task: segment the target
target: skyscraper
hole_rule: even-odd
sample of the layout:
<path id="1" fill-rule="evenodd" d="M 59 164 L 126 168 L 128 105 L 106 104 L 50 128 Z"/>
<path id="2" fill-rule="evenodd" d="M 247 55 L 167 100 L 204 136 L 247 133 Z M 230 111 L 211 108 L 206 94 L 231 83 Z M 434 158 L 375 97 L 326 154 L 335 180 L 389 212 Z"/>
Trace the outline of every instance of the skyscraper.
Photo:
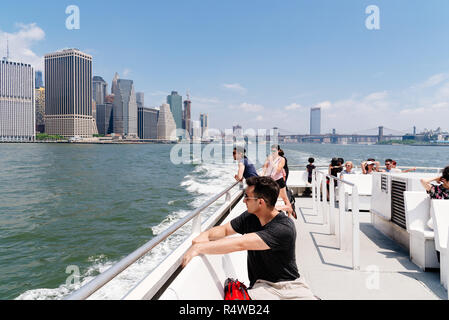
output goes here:
<path id="1" fill-rule="evenodd" d="M 58 52 L 52 53 L 45 55 L 45 82 L 46 92 L 45 115 L 45 129 L 47 134 L 54 135 L 60 135 L 67 138 L 76 136 L 83 137 L 92 137 L 92 135 L 98 133 L 92 114 L 92 56 L 84 53 L 76 49 L 69 49 Z"/>
<path id="2" fill-rule="evenodd" d="M 173 116 L 170 110 L 170 106 L 167 104 L 163 104 L 160 108 L 157 129 L 158 140 L 176 140 L 176 124 L 174 120 Z"/>
<path id="3" fill-rule="evenodd" d="M 201 134 L 203 138 L 209 137 L 208 136 L 208 114 L 200 114 L 200 118 Z"/>
<path id="4" fill-rule="evenodd" d="M 181 129 L 183 128 L 182 123 L 183 116 L 182 105 L 182 96 L 178 95 L 177 91 L 172 91 L 171 95 L 167 96 L 167 104 L 171 105 L 170 106 L 170 109 L 174 119 L 176 126 L 177 129 Z"/>
<path id="5" fill-rule="evenodd" d="M 114 79 L 113 86 L 114 101 L 113 105 L 114 125 L 114 133 L 131 137 L 137 137 L 137 109 L 136 96 L 133 82 L 132 80 L 118 79 Z"/>
<path id="6" fill-rule="evenodd" d="M 102 77 L 98 76 L 94 76 L 93 79 L 93 98 L 97 105 L 100 105 L 105 103 L 105 98 L 107 94 L 107 88 L 108 84 L 107 83 Z"/>
<path id="7" fill-rule="evenodd" d="M 136 101 L 138 109 L 139 107 L 141 108 L 145 107 L 144 97 L 144 93 L 142 92 L 137 92 L 136 95 Z"/>
<path id="8" fill-rule="evenodd" d="M 158 137 L 157 132 L 157 128 L 159 112 L 158 110 L 150 108 L 138 107 L 138 136 L 142 139 L 157 139 Z"/>
<path id="9" fill-rule="evenodd" d="M 101 104 L 97 105 L 96 120 L 97 125 L 98 129 L 98 133 L 101 135 L 107 135 L 113 133 L 113 105 L 110 103 L 104 103 L 106 104 Z"/>
<path id="10" fill-rule="evenodd" d="M 183 123 L 183 128 L 187 133 L 188 137 L 192 135 L 191 111 L 191 102 L 189 94 L 187 94 L 187 100 L 184 101 Z"/>
<path id="11" fill-rule="evenodd" d="M 36 131 L 40 133 L 44 133 L 45 131 L 45 88 L 43 87 L 39 87 L 41 88 L 35 89 L 35 115 L 36 113 L 35 119 Z"/>
<path id="12" fill-rule="evenodd" d="M 9 61 L 9 58 L 0 61 L 0 141 L 8 141 L 12 142 L 31 141 L 35 139 L 35 97 L 34 86 L 35 76 L 33 67 L 31 65 L 22 63 Z"/>
<path id="13" fill-rule="evenodd" d="M 317 107 L 318 108 L 313 108 L 311 109 L 310 118 L 310 134 L 313 135 L 320 135 L 321 133 L 321 108 Z"/>
<path id="14" fill-rule="evenodd" d="M 43 76 L 42 71 L 36 71 L 35 76 L 35 88 L 38 89 L 44 87 L 43 78 Z"/>

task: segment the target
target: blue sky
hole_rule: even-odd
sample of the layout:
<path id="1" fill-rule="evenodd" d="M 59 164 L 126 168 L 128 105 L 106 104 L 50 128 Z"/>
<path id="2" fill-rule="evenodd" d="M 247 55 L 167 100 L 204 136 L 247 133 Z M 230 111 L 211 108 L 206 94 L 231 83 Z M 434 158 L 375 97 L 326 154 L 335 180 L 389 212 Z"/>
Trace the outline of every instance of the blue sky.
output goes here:
<path id="1" fill-rule="evenodd" d="M 409 130 L 414 124 L 420 129 L 441 127 L 449 129 L 441 114 L 449 112 L 449 0 L 386 0 L 242 1 L 209 1 L 203 0 L 173 1 L 34 1 L 4 2 L 0 14 L 0 56 L 5 55 L 5 37 L 10 39 L 13 58 L 42 66 L 44 54 L 68 47 L 76 47 L 94 56 L 94 74 L 102 76 L 110 84 L 115 71 L 123 78 L 133 79 L 137 91 L 145 92 L 146 106 L 155 107 L 163 103 L 170 91 L 175 90 L 184 96 L 190 90 L 193 102 L 193 117 L 198 118 L 200 112 L 208 112 L 211 127 L 223 129 L 239 123 L 246 128 L 270 128 L 276 125 L 286 132 L 309 132 L 309 108 L 322 105 L 323 133 L 335 128 L 340 132 L 360 132 L 380 125 L 399 130 Z M 81 30 L 67 30 L 65 8 L 72 4 L 81 8 Z M 368 5 L 377 5 L 380 11 L 380 30 L 368 30 L 364 24 L 368 16 L 364 11 Z"/>

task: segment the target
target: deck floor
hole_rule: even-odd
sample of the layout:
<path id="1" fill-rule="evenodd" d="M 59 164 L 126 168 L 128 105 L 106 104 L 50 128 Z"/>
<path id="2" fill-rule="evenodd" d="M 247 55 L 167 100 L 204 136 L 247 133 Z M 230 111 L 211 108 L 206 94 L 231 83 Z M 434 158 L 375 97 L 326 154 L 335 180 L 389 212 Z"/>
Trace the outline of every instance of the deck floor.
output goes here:
<path id="1" fill-rule="evenodd" d="M 338 238 L 334 235 L 330 235 L 329 225 L 323 225 L 321 216 L 313 215 L 312 198 L 296 198 L 296 205 L 298 218 L 296 222 L 297 230 L 296 257 L 299 271 L 311 288 L 315 295 L 324 300 L 348 299 L 355 300 L 424 300 L 447 299 L 447 292 L 440 283 L 439 270 L 424 272 L 412 263 L 406 250 L 374 228 L 371 223 L 370 213 L 360 212 L 360 270 L 354 271 L 352 267 L 352 254 L 351 247 L 343 251 L 338 248 Z"/>

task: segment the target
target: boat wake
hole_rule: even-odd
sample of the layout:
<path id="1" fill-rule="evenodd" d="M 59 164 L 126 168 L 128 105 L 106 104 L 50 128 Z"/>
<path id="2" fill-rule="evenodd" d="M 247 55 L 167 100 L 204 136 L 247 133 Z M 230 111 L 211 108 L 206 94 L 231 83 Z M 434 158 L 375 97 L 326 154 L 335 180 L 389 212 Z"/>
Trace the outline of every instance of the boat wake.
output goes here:
<path id="1" fill-rule="evenodd" d="M 225 165 L 207 164 L 200 164 L 189 174 L 185 176 L 180 186 L 189 192 L 192 196 L 192 202 L 185 204 L 186 209 L 175 211 L 167 215 L 161 223 L 151 228 L 155 237 L 174 223 L 233 183 L 236 169 L 236 164 Z M 141 280 L 160 263 L 190 235 L 191 224 L 187 224 L 141 259 L 129 267 L 118 276 L 89 298 L 95 300 L 117 300 L 123 297 Z M 57 300 L 62 299 L 92 280 L 99 274 L 107 270 L 118 261 L 108 261 L 104 256 L 89 257 L 90 267 L 80 277 L 79 284 L 61 284 L 58 288 L 50 289 L 45 288 L 41 289 L 28 290 L 15 299 L 20 300 Z M 222 203 L 220 202 L 206 210 L 203 214 L 203 221 Z M 168 201 L 168 206 L 178 205 L 177 200 Z"/>

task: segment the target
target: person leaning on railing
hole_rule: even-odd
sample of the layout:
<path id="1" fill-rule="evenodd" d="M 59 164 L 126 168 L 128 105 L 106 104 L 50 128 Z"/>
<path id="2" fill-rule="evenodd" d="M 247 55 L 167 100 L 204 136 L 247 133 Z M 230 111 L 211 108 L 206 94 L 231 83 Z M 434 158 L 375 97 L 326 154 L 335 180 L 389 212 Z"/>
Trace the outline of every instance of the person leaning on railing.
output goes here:
<path id="1" fill-rule="evenodd" d="M 298 272 L 295 255 L 296 235 L 295 223 L 282 211 L 278 211 L 275 207 L 279 194 L 279 186 L 271 177 L 252 177 L 247 180 L 247 186 L 244 196 L 244 201 L 248 210 L 227 224 L 215 227 L 202 233 L 193 240 L 192 246 L 184 256 L 182 264 L 184 268 L 194 257 L 204 254 L 227 254 L 239 251 L 248 251 L 247 260 L 248 275 L 250 282 L 249 294 L 252 299 L 257 300 L 292 299 L 304 299 L 315 300 L 316 298 Z M 237 233 L 241 234 L 241 237 L 228 237 Z"/>

